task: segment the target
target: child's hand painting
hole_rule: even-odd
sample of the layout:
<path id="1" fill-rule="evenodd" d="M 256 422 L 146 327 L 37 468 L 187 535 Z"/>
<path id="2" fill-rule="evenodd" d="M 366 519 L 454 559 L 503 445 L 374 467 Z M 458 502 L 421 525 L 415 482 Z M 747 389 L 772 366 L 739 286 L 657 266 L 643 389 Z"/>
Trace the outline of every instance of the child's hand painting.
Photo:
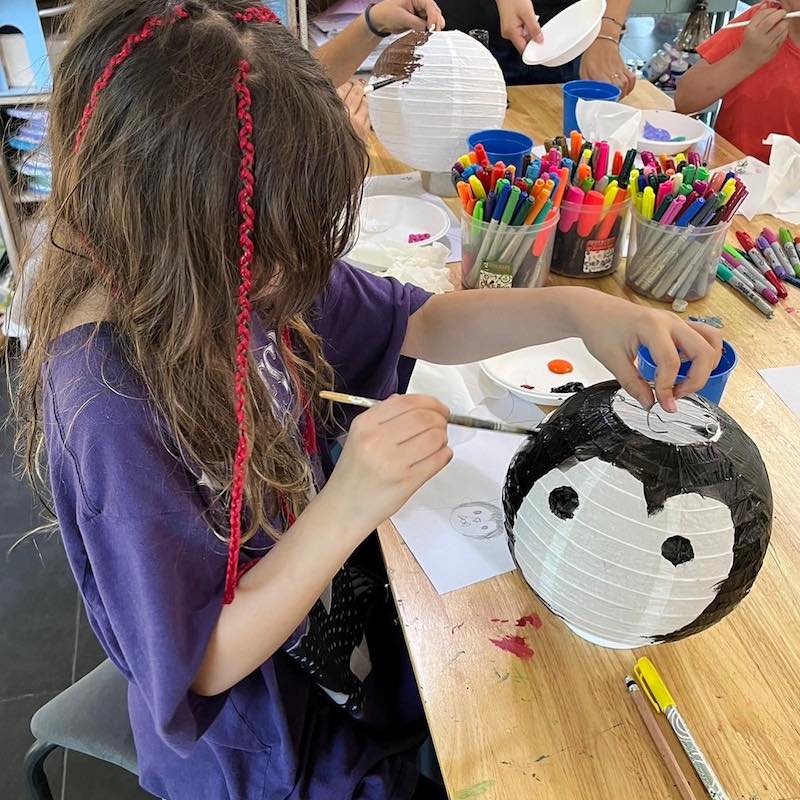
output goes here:
<path id="1" fill-rule="evenodd" d="M 371 131 L 368 106 L 363 91 L 363 83 L 359 81 L 350 81 L 337 88 L 337 93 L 347 109 L 352 126 L 358 135 L 365 141 L 369 138 Z"/>
<path id="2" fill-rule="evenodd" d="M 323 492 L 331 494 L 345 518 L 353 521 L 348 525 L 352 530 L 368 533 L 402 507 L 419 488 L 448 464 L 453 456 L 447 442 L 447 425 L 448 409 L 432 397 L 416 396 L 394 396 L 358 416 L 351 426 L 343 452 Z"/>
<path id="3" fill-rule="evenodd" d="M 705 385 L 711 372 L 718 365 L 722 352 L 722 338 L 718 329 L 699 323 L 686 323 L 673 313 L 643 307 L 602 293 L 593 299 L 592 311 L 585 313 L 579 323 L 579 333 L 590 352 L 614 374 L 622 386 L 646 408 L 653 405 L 653 389 L 642 379 L 633 363 L 640 345 L 647 347 L 657 365 L 655 396 L 660 405 L 668 412 L 676 411 L 676 400 L 700 389 Z M 682 360 L 692 360 L 692 366 L 685 380 L 676 386 L 675 381 Z"/>
<path id="4" fill-rule="evenodd" d="M 789 25 L 785 18 L 786 10 L 782 8 L 766 7 L 761 9 L 754 14 L 750 23 L 745 29 L 741 49 L 751 63 L 762 66 L 772 60 L 775 55 L 783 44 L 789 32 Z"/>

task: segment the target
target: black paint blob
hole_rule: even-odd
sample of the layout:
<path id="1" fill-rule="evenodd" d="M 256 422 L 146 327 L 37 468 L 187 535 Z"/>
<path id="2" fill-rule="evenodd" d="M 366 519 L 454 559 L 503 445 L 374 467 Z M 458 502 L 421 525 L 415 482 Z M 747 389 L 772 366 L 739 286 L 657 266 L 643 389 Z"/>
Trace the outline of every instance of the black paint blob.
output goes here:
<path id="1" fill-rule="evenodd" d="M 554 515 L 564 520 L 572 518 L 579 505 L 579 498 L 575 489 L 569 486 L 562 486 L 551 491 L 549 497 L 549 503 L 550 509 Z"/>
<path id="2" fill-rule="evenodd" d="M 551 393 L 574 393 L 582 391 L 586 388 L 582 382 L 569 382 L 561 386 L 551 388 Z"/>
<path id="3" fill-rule="evenodd" d="M 661 553 L 664 558 L 675 566 L 691 561 L 694 557 L 694 552 L 691 542 L 686 538 L 679 535 L 668 537 L 663 543 L 661 549 Z"/>

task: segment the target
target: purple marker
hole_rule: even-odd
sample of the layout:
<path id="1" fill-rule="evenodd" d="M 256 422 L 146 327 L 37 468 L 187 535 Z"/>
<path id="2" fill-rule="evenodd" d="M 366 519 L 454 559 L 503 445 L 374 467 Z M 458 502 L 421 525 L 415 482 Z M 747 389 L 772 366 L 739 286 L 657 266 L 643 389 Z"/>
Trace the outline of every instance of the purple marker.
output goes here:
<path id="1" fill-rule="evenodd" d="M 786 274 L 793 274 L 794 271 L 788 258 L 777 238 L 776 234 L 766 227 L 762 231 L 762 235 L 768 242 L 771 248 L 777 257 L 783 269 Z"/>
<path id="2" fill-rule="evenodd" d="M 763 236 L 759 236 L 755 242 L 765 260 L 769 263 L 773 270 L 780 279 L 786 279 L 787 273 L 780 261 L 771 247 L 769 241 Z"/>
<path id="3" fill-rule="evenodd" d="M 778 302 L 778 297 L 773 289 L 760 273 L 759 274 L 755 268 L 744 262 L 738 259 L 728 251 L 724 250 L 721 254 L 722 258 L 731 269 L 735 270 L 740 277 L 748 279 L 745 281 L 752 285 L 755 291 L 771 304 L 776 305 Z"/>

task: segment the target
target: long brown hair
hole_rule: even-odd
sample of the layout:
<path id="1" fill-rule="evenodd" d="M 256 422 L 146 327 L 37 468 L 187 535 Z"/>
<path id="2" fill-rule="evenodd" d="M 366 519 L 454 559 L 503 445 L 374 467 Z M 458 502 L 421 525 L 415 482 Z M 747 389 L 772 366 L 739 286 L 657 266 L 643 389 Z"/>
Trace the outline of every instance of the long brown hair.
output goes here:
<path id="1" fill-rule="evenodd" d="M 128 360 L 141 377 L 156 415 L 169 429 L 169 447 L 195 471 L 202 471 L 228 503 L 239 432 L 234 407 L 234 367 L 236 360 L 242 242 L 239 226 L 242 110 L 240 81 L 246 80 L 253 162 L 251 303 L 269 327 L 291 333 L 280 339 L 281 354 L 295 379 L 298 397 L 314 398 L 319 388 L 332 383 L 332 372 L 308 323 L 309 311 L 328 283 L 333 262 L 341 255 L 351 237 L 367 162 L 364 146 L 351 127 L 345 110 L 318 63 L 278 24 L 259 24 L 252 11 L 258 0 L 192 0 L 178 6 L 158 0 L 86 0 L 75 4 L 67 48 L 54 79 L 49 133 L 53 158 L 53 191 L 43 214 L 53 230 L 25 307 L 30 342 L 22 361 L 19 393 L 26 472 L 36 484 L 42 448 L 41 379 L 51 344 L 87 298 L 100 297 L 105 310 L 97 317 L 113 321 Z M 281 496 L 288 515 L 298 514 L 307 502 L 311 474 L 293 428 L 274 416 L 266 388 L 248 357 L 244 415 L 250 442 L 244 489 L 247 524 L 243 542 L 260 529 L 278 536 L 270 522 Z"/>

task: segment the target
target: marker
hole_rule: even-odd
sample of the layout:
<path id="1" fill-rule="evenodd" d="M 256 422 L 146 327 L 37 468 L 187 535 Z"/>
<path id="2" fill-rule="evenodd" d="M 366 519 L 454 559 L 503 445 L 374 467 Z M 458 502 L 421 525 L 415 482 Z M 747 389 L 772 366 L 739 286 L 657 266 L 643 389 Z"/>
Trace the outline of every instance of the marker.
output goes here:
<path id="1" fill-rule="evenodd" d="M 763 257 L 769 264 L 779 278 L 785 280 L 787 276 L 787 273 L 777 256 L 771 247 L 769 242 L 764 236 L 758 236 L 756 243 Z"/>
<path id="2" fill-rule="evenodd" d="M 474 174 L 467 178 L 474 197 L 480 200 L 485 200 L 487 196 L 486 190 L 478 177 Z"/>
<path id="3" fill-rule="evenodd" d="M 794 270 L 785 252 L 774 233 L 769 229 L 765 227 L 762 231 L 762 236 L 769 242 L 770 246 L 777 257 L 786 274 L 794 274 Z"/>
<path id="4" fill-rule="evenodd" d="M 570 187 L 567 191 L 563 202 L 561 214 L 558 224 L 559 230 L 563 233 L 568 233 L 572 228 L 580 215 L 580 211 L 584 198 L 584 194 L 582 190 L 576 187 Z"/>
<path id="5" fill-rule="evenodd" d="M 735 234 L 740 244 L 745 250 L 752 263 L 765 278 L 774 288 L 779 298 L 786 298 L 788 294 L 785 288 L 775 273 L 764 259 L 752 239 L 746 232 L 739 231 Z"/>
<path id="6" fill-rule="evenodd" d="M 772 287 L 757 270 L 746 261 L 741 260 L 737 252 L 731 248 L 733 255 L 726 247 L 721 254 L 722 259 L 727 263 L 730 268 L 736 270 L 741 274 L 745 275 L 753 285 L 755 290 L 765 299 L 773 305 L 777 304 L 778 298 Z"/>
<path id="7" fill-rule="evenodd" d="M 642 193 L 642 204 L 641 213 L 644 218 L 648 220 L 652 220 L 655 209 L 655 194 L 653 190 L 650 186 L 647 186 Z"/>
<path id="8" fill-rule="evenodd" d="M 665 715 L 683 748 L 712 800 L 730 800 L 710 765 L 698 746 L 676 706 L 675 702 L 665 684 L 648 658 L 643 657 L 635 664 L 634 673 L 642 690 L 656 709 Z"/>
<path id="9" fill-rule="evenodd" d="M 604 197 L 600 192 L 590 191 L 586 196 L 582 208 L 582 212 L 578 221 L 578 236 L 582 238 L 589 237 L 595 226 L 599 221 L 603 211 Z"/>
<path id="10" fill-rule="evenodd" d="M 736 290 L 762 313 L 770 319 L 773 315 L 773 310 L 771 306 L 750 288 L 746 284 L 736 273 L 727 266 L 720 263 L 717 267 L 717 278 L 724 283 L 726 283 Z"/>
<path id="11" fill-rule="evenodd" d="M 673 224 L 674 221 L 685 205 L 686 201 L 686 197 L 683 195 L 678 195 L 664 214 L 661 220 L 662 224 L 669 225 Z"/>
<path id="12" fill-rule="evenodd" d="M 800 277 L 800 259 L 795 248 L 794 240 L 787 228 L 779 228 L 779 238 L 787 257 L 796 276 Z"/>

